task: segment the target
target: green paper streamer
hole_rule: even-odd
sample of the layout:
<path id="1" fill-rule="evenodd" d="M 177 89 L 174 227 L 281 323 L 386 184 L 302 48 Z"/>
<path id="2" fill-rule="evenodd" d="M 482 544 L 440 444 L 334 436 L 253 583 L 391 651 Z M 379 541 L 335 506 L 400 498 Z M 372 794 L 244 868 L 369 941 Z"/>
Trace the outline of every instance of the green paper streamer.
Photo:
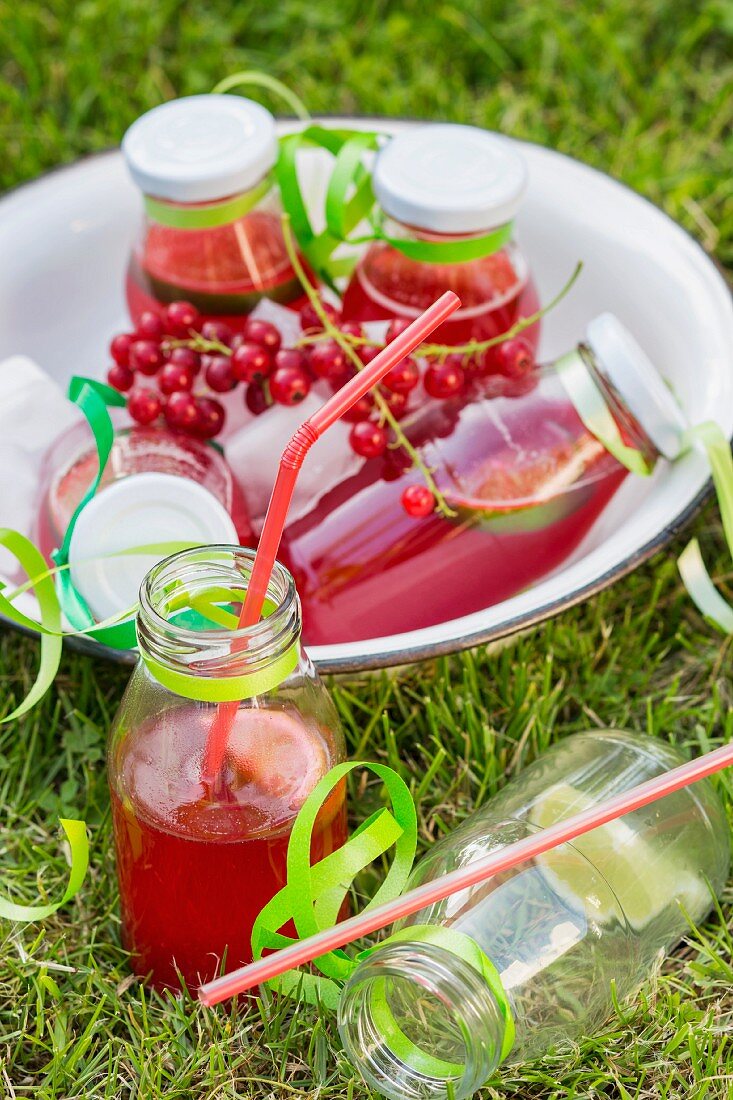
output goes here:
<path id="1" fill-rule="evenodd" d="M 244 70 L 231 75 L 219 81 L 212 90 L 212 94 L 224 94 L 238 87 L 248 86 L 263 87 L 280 97 L 294 112 L 297 117 L 302 120 L 309 120 L 311 116 L 301 99 L 285 84 L 268 73 L 258 70 Z"/>
<path id="2" fill-rule="evenodd" d="M 33 906 L 18 904 L 0 894 L 0 918 L 18 922 L 30 922 L 47 918 L 77 894 L 84 880 L 88 866 L 89 856 L 89 847 L 85 822 L 73 819 L 60 819 L 60 824 L 70 845 L 71 855 L 71 864 L 68 882 L 62 897 L 56 902 Z"/>
<path id="3" fill-rule="evenodd" d="M 303 938 L 335 923 L 354 877 L 374 860 L 395 846 L 394 858 L 380 887 L 366 907 L 371 909 L 398 896 L 406 886 L 415 856 L 417 837 L 416 811 L 409 789 L 398 774 L 384 764 L 355 761 L 338 764 L 321 779 L 304 803 L 296 818 L 289 840 L 287 859 L 287 883 L 259 913 L 252 930 L 252 950 L 255 959 L 261 958 L 263 951 L 297 942 L 278 931 L 292 919 L 299 937 Z M 339 783 L 356 768 L 368 768 L 383 781 L 391 802 L 391 811 L 385 808 L 375 812 L 341 847 L 311 867 L 310 856 L 313 830 L 319 811 Z M 340 949 L 318 958 L 314 963 L 323 976 L 291 971 L 269 982 L 268 987 L 284 995 L 298 995 L 310 1002 L 336 1008 L 342 986 L 358 962 Z"/>

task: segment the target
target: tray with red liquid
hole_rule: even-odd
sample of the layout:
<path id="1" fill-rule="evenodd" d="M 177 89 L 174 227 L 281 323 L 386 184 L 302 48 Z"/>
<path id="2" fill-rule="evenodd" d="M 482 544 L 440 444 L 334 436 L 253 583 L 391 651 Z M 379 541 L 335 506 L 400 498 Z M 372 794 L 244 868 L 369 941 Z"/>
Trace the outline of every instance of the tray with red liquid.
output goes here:
<path id="1" fill-rule="evenodd" d="M 585 272 L 569 296 L 543 320 L 539 359 L 548 360 L 577 342 L 591 316 L 611 309 L 630 327 L 673 386 L 692 422 L 715 418 L 729 435 L 733 426 L 733 315 L 729 294 L 714 264 L 684 231 L 645 200 L 604 175 L 547 149 L 521 144 L 531 183 L 516 226 L 518 243 L 529 258 L 542 303 L 553 296 L 579 259 Z M 382 635 L 355 642 L 340 634 L 338 621 L 327 624 L 309 649 L 320 669 L 338 671 L 384 667 L 491 641 L 537 622 L 581 600 L 626 573 L 666 543 L 698 506 L 708 478 L 704 460 L 693 452 L 673 465 L 661 464 L 652 479 L 627 478 L 605 508 L 589 476 L 578 483 L 572 510 L 558 504 L 550 461 L 525 467 L 509 482 L 501 462 L 487 464 L 473 493 L 458 494 L 450 502 L 459 516 L 479 513 L 478 529 L 519 540 L 528 557 L 536 553 L 537 525 L 563 524 L 570 542 L 579 511 L 598 516 L 568 557 L 549 568 L 554 571 L 528 589 L 467 613 L 459 607 L 441 623 L 403 632 L 395 620 Z M 18 351 L 30 355 L 64 387 L 72 373 L 102 377 L 107 364 L 100 352 L 112 335 L 126 328 L 123 280 L 139 214 L 139 199 L 116 152 L 82 161 L 16 190 L 0 201 L 0 242 L 14 261 L 0 272 L 0 360 Z M 316 195 L 323 183 L 323 154 L 315 150 L 305 153 L 305 181 Z M 396 131 L 408 124 L 391 120 L 364 120 L 363 127 Z M 502 506 L 519 491 L 526 494 L 527 509 Z M 77 645 L 111 655 L 93 643 L 80 640 Z M 556 456 L 558 466 L 566 466 L 560 442 Z M 3 478 L 14 476 L 10 469 L 0 471 L 0 501 Z M 273 473 L 281 448 L 273 443 Z M 446 570 L 457 566 L 446 553 Z M 24 609 L 35 613 L 30 595 Z M 296 124 L 280 123 L 282 133 Z"/>

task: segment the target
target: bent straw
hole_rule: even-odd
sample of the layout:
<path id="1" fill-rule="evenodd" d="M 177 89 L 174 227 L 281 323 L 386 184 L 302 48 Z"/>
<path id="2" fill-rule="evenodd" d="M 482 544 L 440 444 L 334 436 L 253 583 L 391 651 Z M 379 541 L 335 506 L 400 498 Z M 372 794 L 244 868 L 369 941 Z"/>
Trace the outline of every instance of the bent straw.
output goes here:
<path id="1" fill-rule="evenodd" d="M 283 452 L 264 523 L 238 624 L 239 629 L 253 625 L 259 621 L 271 574 L 274 566 L 297 476 L 309 449 L 326 430 L 382 379 L 387 372 L 409 354 L 460 306 L 460 300 L 452 291 L 447 291 L 376 355 L 372 362 L 351 379 L 297 429 Z M 237 708 L 236 702 L 219 705 L 206 743 L 203 766 L 203 778 L 211 783 L 221 771 L 227 742 Z M 233 644 L 233 652 L 246 646 L 246 640 L 240 639 Z"/>
<path id="2" fill-rule="evenodd" d="M 350 918 L 332 927 L 201 986 L 198 993 L 199 1000 L 209 1007 L 256 986 L 415 913 L 452 895 L 477 884 L 620 817 L 713 774 L 733 763 L 733 743 L 682 765 L 584 811 L 459 869 L 409 891 L 390 902 Z"/>

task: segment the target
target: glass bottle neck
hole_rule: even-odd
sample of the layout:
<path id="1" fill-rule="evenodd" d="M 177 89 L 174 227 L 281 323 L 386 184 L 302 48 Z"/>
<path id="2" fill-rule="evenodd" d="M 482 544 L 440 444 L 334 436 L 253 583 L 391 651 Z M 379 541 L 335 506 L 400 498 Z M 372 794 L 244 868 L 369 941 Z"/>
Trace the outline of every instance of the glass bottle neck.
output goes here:
<path id="1" fill-rule="evenodd" d="M 653 465 L 660 456 L 657 448 L 639 421 L 631 412 L 625 400 L 602 369 L 591 349 L 581 342 L 578 346 L 578 351 L 590 374 L 602 394 L 626 444 L 638 449 L 650 465 Z"/>
<path id="2" fill-rule="evenodd" d="M 172 672 L 222 677 L 256 673 L 274 666 L 299 644 L 301 629 L 300 605 L 292 575 L 277 562 L 270 579 L 262 618 L 253 626 L 241 628 L 237 625 L 248 587 L 254 560 L 254 551 L 233 546 L 208 546 L 178 553 L 158 564 L 147 574 L 141 589 L 137 628 L 140 653 Z"/>
<path id="3" fill-rule="evenodd" d="M 383 212 L 382 229 L 387 236 L 409 240 L 419 240 L 445 243 L 453 241 L 468 241 L 482 238 L 498 229 L 499 225 L 491 225 L 478 230 L 467 232 L 438 232 L 399 221 Z"/>
<path id="4" fill-rule="evenodd" d="M 361 963 L 345 987 L 339 1007 L 339 1029 L 348 1054 L 370 1085 L 393 1100 L 428 1100 L 446 1097 L 448 1082 L 452 1083 L 455 1100 L 471 1096 L 490 1076 L 502 1060 L 506 1023 L 497 1001 L 482 975 L 466 960 L 435 944 L 408 941 L 383 944 Z"/>

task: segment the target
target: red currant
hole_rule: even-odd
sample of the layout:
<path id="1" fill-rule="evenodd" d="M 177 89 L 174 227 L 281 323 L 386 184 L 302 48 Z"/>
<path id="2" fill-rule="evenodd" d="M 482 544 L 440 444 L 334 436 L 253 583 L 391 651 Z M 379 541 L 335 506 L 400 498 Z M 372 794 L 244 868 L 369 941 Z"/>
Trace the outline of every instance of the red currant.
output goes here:
<path id="1" fill-rule="evenodd" d="M 513 378 L 520 378 L 531 372 L 535 364 L 534 354 L 531 345 L 521 337 L 514 337 L 504 341 L 493 349 L 497 370 L 506 377 Z"/>
<path id="2" fill-rule="evenodd" d="M 408 515 L 414 518 L 422 518 L 431 514 L 435 506 L 435 499 L 433 494 L 427 486 L 422 484 L 414 484 L 407 487 L 402 493 L 401 498 L 402 507 Z"/>
<path id="3" fill-rule="evenodd" d="M 343 350 L 332 340 L 317 343 L 311 348 L 309 358 L 309 368 L 316 377 L 336 381 L 341 378 L 348 364 L 347 358 Z"/>
<path id="4" fill-rule="evenodd" d="M 266 410 L 270 405 L 263 386 L 260 382 L 254 382 L 247 386 L 245 394 L 245 405 L 254 416 L 258 416 Z"/>
<path id="5" fill-rule="evenodd" d="M 129 361 L 130 349 L 135 339 L 135 335 L 130 333 L 117 334 L 112 340 L 109 347 L 110 354 L 115 363 L 121 366 L 129 367 Z"/>
<path id="6" fill-rule="evenodd" d="M 172 393 L 168 398 L 163 409 L 166 422 L 172 428 L 176 428 L 191 432 L 197 428 L 199 417 L 199 413 L 196 401 L 190 392 L 179 391 Z"/>
<path id="7" fill-rule="evenodd" d="M 224 427 L 226 416 L 225 409 L 219 401 L 208 397 L 201 397 L 195 400 L 195 406 L 197 413 L 197 420 L 193 430 L 195 434 L 205 439 L 211 439 L 218 435 Z"/>
<path id="8" fill-rule="evenodd" d="M 134 383 L 134 373 L 126 366 L 115 362 L 109 369 L 107 373 L 107 381 L 109 385 L 120 392 L 126 392 L 130 390 Z"/>
<path id="9" fill-rule="evenodd" d="M 406 330 L 412 322 L 408 319 L 404 318 L 394 318 L 389 324 L 385 337 L 386 343 L 390 343 L 399 335 Z"/>
<path id="10" fill-rule="evenodd" d="M 301 328 L 305 331 L 323 331 L 323 322 L 310 302 L 308 302 L 300 311 L 299 317 L 300 317 Z M 321 300 L 321 308 L 332 322 L 337 323 L 339 316 L 339 312 L 331 303 Z"/>
<path id="11" fill-rule="evenodd" d="M 388 390 L 398 394 L 408 394 L 416 387 L 420 379 L 419 369 L 415 360 L 410 357 L 406 357 L 392 368 L 383 378 L 383 384 Z"/>
<path id="12" fill-rule="evenodd" d="M 281 347 L 282 338 L 280 333 L 274 324 L 261 319 L 251 319 L 246 322 L 244 330 L 244 336 L 246 341 L 263 346 L 273 357 Z"/>
<path id="13" fill-rule="evenodd" d="M 301 367 L 280 366 L 272 373 L 269 379 L 269 388 L 272 399 L 279 404 L 290 406 L 298 404 L 307 396 L 311 387 L 311 381 L 306 371 Z"/>
<path id="14" fill-rule="evenodd" d="M 359 338 L 363 338 L 364 334 L 361 325 L 353 321 L 341 321 L 338 326 L 341 332 L 348 336 Z"/>
<path id="15" fill-rule="evenodd" d="M 361 421 L 368 420 L 374 408 L 374 398 L 368 393 L 361 398 L 354 404 L 343 414 L 342 419 L 347 422 L 354 423 Z"/>
<path id="16" fill-rule="evenodd" d="M 274 358 L 274 370 L 285 367 L 302 369 L 307 371 L 308 367 L 307 357 L 302 351 L 296 348 L 286 348 L 278 351 Z"/>
<path id="17" fill-rule="evenodd" d="M 354 424 L 349 434 L 349 443 L 355 453 L 367 459 L 381 456 L 387 448 L 388 434 L 385 428 L 369 420 L 361 420 Z"/>
<path id="18" fill-rule="evenodd" d="M 136 340 L 130 347 L 130 368 L 148 376 L 155 375 L 165 361 L 165 356 L 159 344 L 150 340 Z"/>
<path id="19" fill-rule="evenodd" d="M 138 338 L 151 340 L 159 342 L 163 337 L 165 333 L 164 322 L 157 312 L 149 311 L 145 311 L 141 315 L 137 325 L 136 333 Z"/>
<path id="20" fill-rule="evenodd" d="M 361 345 L 355 349 L 356 353 L 363 364 L 367 365 L 372 362 L 377 355 L 384 349 L 380 347 L 372 345 Z"/>
<path id="21" fill-rule="evenodd" d="M 216 392 L 223 393 L 229 392 L 237 386 L 237 380 L 234 375 L 231 357 L 221 354 L 205 356 L 204 374 L 207 385 Z"/>
<path id="22" fill-rule="evenodd" d="M 407 409 L 408 397 L 406 394 L 393 392 L 385 395 L 387 404 L 392 414 L 396 419 L 400 419 L 405 413 Z"/>
<path id="23" fill-rule="evenodd" d="M 176 364 L 187 368 L 195 375 L 199 373 L 202 365 L 202 359 L 200 355 L 191 348 L 183 347 L 176 347 L 170 352 L 169 361 Z"/>
<path id="24" fill-rule="evenodd" d="M 201 335 L 206 340 L 216 342 L 228 346 L 232 338 L 232 332 L 229 326 L 223 321 L 210 320 L 204 322 L 201 328 Z"/>
<path id="25" fill-rule="evenodd" d="M 272 360 L 268 351 L 259 344 L 249 343 L 244 343 L 233 352 L 231 358 L 232 371 L 235 379 L 247 383 L 264 379 L 270 372 L 272 365 Z"/>
<path id="26" fill-rule="evenodd" d="M 147 425 L 152 423 L 159 417 L 162 407 L 161 397 L 153 389 L 137 389 L 130 393 L 127 400 L 127 407 L 130 417 L 141 425 Z"/>
<path id="27" fill-rule="evenodd" d="M 182 337 L 188 336 L 191 330 L 196 329 L 200 318 L 199 311 L 192 303 L 180 300 L 168 305 L 165 312 L 165 323 L 166 331 L 175 336 Z"/>
<path id="28" fill-rule="evenodd" d="M 433 398 L 444 399 L 454 396 L 462 391 L 465 383 L 465 371 L 454 363 L 446 362 L 431 364 L 426 370 L 423 381 L 426 392 Z"/>
<path id="29" fill-rule="evenodd" d="M 194 380 L 194 375 L 187 367 L 168 362 L 162 369 L 158 377 L 158 385 L 161 392 L 166 396 L 181 391 L 191 391 Z"/>

